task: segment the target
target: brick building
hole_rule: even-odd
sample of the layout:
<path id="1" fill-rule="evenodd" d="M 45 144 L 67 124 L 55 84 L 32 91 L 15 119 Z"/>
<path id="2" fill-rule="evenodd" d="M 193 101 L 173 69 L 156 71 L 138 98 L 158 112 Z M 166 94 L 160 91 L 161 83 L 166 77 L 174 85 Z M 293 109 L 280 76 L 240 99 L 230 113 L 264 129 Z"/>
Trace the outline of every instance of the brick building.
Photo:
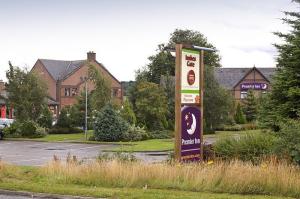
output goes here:
<path id="1" fill-rule="evenodd" d="M 103 64 L 98 62 L 96 59 L 96 53 L 92 52 L 87 52 L 87 60 L 82 60 L 66 61 L 60 60 L 38 59 L 33 67 L 31 71 L 37 74 L 40 78 L 46 82 L 48 89 L 48 97 L 49 95 L 48 104 L 50 109 L 54 114 L 54 116 L 58 114 L 61 109 L 62 108 L 68 105 L 73 105 L 76 101 L 76 96 L 81 93 L 84 89 L 84 78 L 87 77 L 88 69 L 88 64 L 94 65 L 98 69 L 105 79 L 106 79 L 111 83 L 112 96 L 115 100 L 121 102 L 122 98 L 121 83 L 105 68 Z M 92 82 L 88 80 L 87 85 L 89 92 L 93 90 L 94 86 Z"/>

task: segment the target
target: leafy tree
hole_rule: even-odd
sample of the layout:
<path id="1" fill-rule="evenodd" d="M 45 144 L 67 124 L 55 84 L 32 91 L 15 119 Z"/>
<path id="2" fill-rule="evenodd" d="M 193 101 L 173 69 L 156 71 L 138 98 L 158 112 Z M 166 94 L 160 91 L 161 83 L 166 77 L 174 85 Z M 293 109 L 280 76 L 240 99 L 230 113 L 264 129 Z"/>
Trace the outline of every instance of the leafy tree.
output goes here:
<path id="1" fill-rule="evenodd" d="M 152 130 L 156 130 L 163 129 L 167 127 L 167 123 L 166 116 L 168 112 L 167 101 L 165 93 L 163 89 L 158 84 L 147 82 L 141 81 L 143 82 L 137 82 L 136 86 L 136 90 L 134 94 L 135 98 L 135 111 L 137 118 L 138 124 L 145 125 L 147 129 Z"/>
<path id="2" fill-rule="evenodd" d="M 216 49 L 213 45 L 208 42 L 204 35 L 197 31 L 176 29 L 172 34 L 167 44 L 159 44 L 157 54 L 148 58 L 150 62 L 144 69 L 137 71 L 137 81 L 147 81 L 155 83 L 160 83 L 161 76 L 175 76 L 175 59 L 167 49 L 174 49 L 176 43 L 180 43 L 191 44 Z M 205 67 L 205 79 L 204 108 L 205 128 L 206 130 L 213 131 L 216 126 L 228 120 L 233 108 L 233 102 L 230 94 L 221 88 L 214 77 L 214 72 L 213 67 L 220 67 L 220 56 L 215 52 L 205 52 L 205 57 L 204 61 Z M 174 86 L 164 87 L 168 97 L 168 108 L 169 112 L 166 116 L 169 123 L 174 123 L 175 116 L 174 111 L 174 101 L 171 100 L 175 97 Z M 135 102 L 134 94 L 135 90 L 133 87 L 131 94 L 131 101 L 134 106 Z"/>
<path id="3" fill-rule="evenodd" d="M 16 119 L 20 121 L 24 121 L 31 120 L 36 122 L 42 113 L 45 106 L 47 106 L 46 100 L 47 94 L 47 88 L 45 84 L 41 81 L 40 81 L 36 75 L 25 70 L 21 70 L 20 68 L 13 66 L 9 61 L 9 70 L 5 73 L 8 80 L 6 87 L 8 93 L 9 93 L 7 101 L 7 105 L 14 107 Z"/>
<path id="4" fill-rule="evenodd" d="M 136 124 L 136 117 L 131 104 L 130 104 L 129 100 L 126 99 L 123 104 L 123 107 L 120 112 L 122 118 L 126 120 L 129 124 L 134 125 Z"/>
<path id="5" fill-rule="evenodd" d="M 248 122 L 252 122 L 252 121 L 256 120 L 258 109 L 257 111 L 258 106 L 257 101 L 252 90 L 249 90 L 247 94 L 247 97 L 245 98 L 243 110 L 246 117 L 246 119 Z"/>
<path id="6" fill-rule="evenodd" d="M 57 125 L 58 127 L 69 128 L 72 126 L 72 120 L 71 120 L 69 112 L 70 108 L 71 107 L 65 106 L 67 107 L 62 108 L 58 118 Z"/>
<path id="7" fill-rule="evenodd" d="M 300 119 L 300 60 L 299 62 L 300 54 L 300 11 L 296 12 L 285 12 L 286 16 L 282 21 L 290 26 L 291 30 L 286 33 L 282 33 L 278 32 L 274 34 L 278 36 L 285 42 L 278 44 L 274 44 L 278 51 L 277 64 L 277 71 L 273 78 L 271 94 L 267 98 L 268 102 L 264 104 L 264 110 L 262 113 L 263 115 L 259 118 L 264 118 L 261 123 L 266 126 L 271 127 L 275 130 L 279 130 L 278 120 L 295 119 Z M 300 3 L 298 0 L 297 3 Z"/>
<path id="8" fill-rule="evenodd" d="M 246 122 L 246 117 L 243 112 L 241 107 L 240 103 L 238 103 L 236 109 L 235 116 L 234 114 L 234 119 L 237 124 L 245 124 Z"/>
<path id="9" fill-rule="evenodd" d="M 41 114 L 37 121 L 38 124 L 42 127 L 47 128 L 51 128 L 53 119 L 53 115 L 51 111 L 49 110 L 48 106 L 45 106 L 45 108 L 44 106 Z"/>
<path id="10" fill-rule="evenodd" d="M 95 110 L 100 111 L 111 99 L 111 95 L 110 82 L 102 76 L 100 72 L 96 68 L 95 66 L 90 64 L 89 67 L 88 74 L 89 72 L 89 79 L 94 83 L 95 87 L 95 89 L 91 92 L 90 99 L 91 97 L 90 102 L 92 110 Z"/>
<path id="11" fill-rule="evenodd" d="M 97 113 L 95 120 L 94 128 L 94 132 L 95 140 L 98 141 L 120 141 L 123 139 L 124 135 L 128 129 L 129 128 L 129 124 L 113 109 L 112 105 L 108 104 L 101 110 L 101 111 Z"/>

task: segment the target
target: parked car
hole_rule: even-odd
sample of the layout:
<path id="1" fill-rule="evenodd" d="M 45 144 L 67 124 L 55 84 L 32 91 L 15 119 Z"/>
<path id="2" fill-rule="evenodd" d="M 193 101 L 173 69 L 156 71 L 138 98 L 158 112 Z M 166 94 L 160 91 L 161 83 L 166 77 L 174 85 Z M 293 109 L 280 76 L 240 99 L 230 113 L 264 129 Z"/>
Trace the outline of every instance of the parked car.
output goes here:
<path id="1" fill-rule="evenodd" d="M 0 118 L 0 125 L 4 125 L 5 127 L 9 127 L 14 121 L 14 119 Z"/>
<path id="2" fill-rule="evenodd" d="M 5 125 L 1 125 L 0 123 L 0 140 L 2 140 L 4 136 L 3 130 L 5 127 Z"/>

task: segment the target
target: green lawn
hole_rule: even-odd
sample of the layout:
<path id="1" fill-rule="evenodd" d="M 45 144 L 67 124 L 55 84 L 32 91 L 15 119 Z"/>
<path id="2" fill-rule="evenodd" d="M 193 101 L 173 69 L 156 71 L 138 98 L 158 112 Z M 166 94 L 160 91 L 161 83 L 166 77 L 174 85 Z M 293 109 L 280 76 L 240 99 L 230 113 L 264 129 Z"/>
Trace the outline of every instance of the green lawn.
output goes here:
<path id="1" fill-rule="evenodd" d="M 132 142 L 107 142 L 85 141 L 85 134 L 50 134 L 43 138 L 28 139 L 20 138 L 9 139 L 12 140 L 29 140 L 34 141 L 57 142 L 70 142 L 81 143 L 104 144 L 102 143 L 110 144 L 108 143 L 115 144 L 121 145 L 112 151 L 132 152 L 147 151 L 166 151 L 174 149 L 174 143 L 173 139 L 155 139 L 142 141 Z M 227 137 L 238 136 L 248 133 L 256 134 L 261 132 L 261 130 L 250 130 L 248 131 L 217 131 L 216 134 L 204 135 L 204 139 L 218 139 L 223 137 Z M 91 131 L 88 132 L 88 138 L 94 133 Z"/>

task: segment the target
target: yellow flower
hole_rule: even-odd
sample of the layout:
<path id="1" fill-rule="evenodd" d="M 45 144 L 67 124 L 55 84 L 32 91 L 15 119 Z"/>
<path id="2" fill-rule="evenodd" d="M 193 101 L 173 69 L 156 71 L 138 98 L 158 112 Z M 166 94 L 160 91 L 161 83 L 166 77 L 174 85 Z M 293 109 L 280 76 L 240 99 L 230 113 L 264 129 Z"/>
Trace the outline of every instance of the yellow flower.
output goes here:
<path id="1" fill-rule="evenodd" d="M 210 161 L 207 162 L 207 165 L 210 165 L 214 163 L 211 159 Z"/>

